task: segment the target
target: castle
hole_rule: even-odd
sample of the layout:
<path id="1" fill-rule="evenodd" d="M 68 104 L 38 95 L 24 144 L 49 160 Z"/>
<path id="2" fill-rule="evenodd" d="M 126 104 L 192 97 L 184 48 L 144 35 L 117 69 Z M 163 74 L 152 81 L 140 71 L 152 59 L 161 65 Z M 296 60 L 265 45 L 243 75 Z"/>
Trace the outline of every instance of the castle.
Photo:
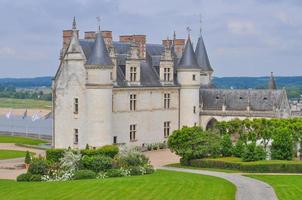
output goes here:
<path id="1" fill-rule="evenodd" d="M 194 51 L 189 34 L 187 40 L 175 38 L 163 40 L 161 44 L 147 44 L 145 35 L 121 35 L 118 41 L 112 41 L 112 31 L 85 32 L 85 38 L 80 40 L 74 19 L 72 30 L 63 30 L 63 47 L 61 51 L 60 65 L 53 81 L 52 87 L 53 93 L 53 111 L 54 115 L 53 126 L 53 146 L 57 148 L 73 147 L 78 148 L 84 148 L 86 144 L 93 146 L 100 146 L 108 144 L 126 144 L 140 146 L 151 143 L 166 141 L 172 131 L 185 126 L 201 126 L 205 128 L 211 127 L 216 121 L 229 120 L 236 118 L 283 118 L 290 117 L 290 108 L 285 90 L 277 90 L 273 75 L 269 82 L 269 89 L 263 90 L 233 90 L 216 89 L 211 82 L 213 73 L 202 36 L 199 36 L 195 51 Z"/>

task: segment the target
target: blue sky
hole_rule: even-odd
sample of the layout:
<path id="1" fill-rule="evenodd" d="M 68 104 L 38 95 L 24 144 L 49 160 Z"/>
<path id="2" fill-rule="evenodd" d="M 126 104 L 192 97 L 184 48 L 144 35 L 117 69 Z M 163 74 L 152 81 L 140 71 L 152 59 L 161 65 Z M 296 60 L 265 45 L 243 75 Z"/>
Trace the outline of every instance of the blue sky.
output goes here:
<path id="1" fill-rule="evenodd" d="M 186 27 L 190 26 L 192 30 L 192 39 L 195 44 L 199 33 L 199 15 L 202 14 L 203 21 L 202 25 L 204 38 L 211 63 L 215 71 L 215 76 L 257 76 L 268 75 L 273 70 L 276 76 L 297 75 L 302 75 L 302 0 L 184 0 L 66 0 L 62 1 L 46 0 L 0 0 L 0 77 L 28 77 L 54 75 L 59 63 L 59 56 L 62 40 L 62 30 L 71 27 L 72 17 L 76 16 L 80 32 L 95 30 L 97 26 L 96 16 L 100 16 L 102 20 L 101 25 L 102 29 L 111 30 L 116 41 L 120 34 L 147 34 L 147 42 L 154 43 L 159 43 L 168 36 L 172 37 L 174 29 L 178 37 L 186 38 Z"/>

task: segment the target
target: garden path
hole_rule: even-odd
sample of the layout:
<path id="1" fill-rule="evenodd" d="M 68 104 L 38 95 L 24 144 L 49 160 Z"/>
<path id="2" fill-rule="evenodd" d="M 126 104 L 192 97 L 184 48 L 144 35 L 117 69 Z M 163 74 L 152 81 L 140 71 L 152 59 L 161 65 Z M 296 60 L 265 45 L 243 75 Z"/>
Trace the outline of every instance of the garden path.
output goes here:
<path id="1" fill-rule="evenodd" d="M 239 174 L 233 174 L 220 172 L 216 172 L 201 170 L 177 168 L 169 167 L 158 167 L 158 169 L 170 170 L 175 171 L 192 173 L 206 175 L 213 176 L 225 179 L 231 182 L 235 185 L 237 189 L 236 194 L 236 200 L 276 200 L 278 199 L 272 187 L 269 185 L 265 183 L 258 180 L 243 176 Z"/>

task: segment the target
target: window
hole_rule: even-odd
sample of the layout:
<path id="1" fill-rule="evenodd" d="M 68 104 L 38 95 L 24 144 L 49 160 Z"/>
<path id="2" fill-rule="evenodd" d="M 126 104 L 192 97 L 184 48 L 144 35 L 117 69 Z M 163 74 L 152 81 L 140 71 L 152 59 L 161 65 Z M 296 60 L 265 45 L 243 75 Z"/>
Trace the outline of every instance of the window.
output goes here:
<path id="1" fill-rule="evenodd" d="M 136 80 L 136 71 L 137 71 L 136 67 L 130 67 L 130 80 L 131 82 L 135 82 Z"/>
<path id="2" fill-rule="evenodd" d="M 164 81 L 170 81 L 170 68 L 164 68 Z"/>
<path id="3" fill-rule="evenodd" d="M 195 115 L 196 111 L 196 106 L 193 106 L 193 112 Z"/>
<path id="4" fill-rule="evenodd" d="M 131 94 L 130 97 L 130 111 L 132 111 L 136 110 L 136 94 Z"/>
<path id="5" fill-rule="evenodd" d="M 135 141 L 136 139 L 136 126 L 137 125 L 133 124 L 131 125 L 130 126 L 130 141 Z"/>
<path id="6" fill-rule="evenodd" d="M 164 136 L 165 138 L 169 137 L 170 131 L 170 121 L 166 121 L 165 123 L 164 121 Z"/>
<path id="7" fill-rule="evenodd" d="M 165 93 L 164 96 L 164 107 L 165 109 L 169 109 L 170 107 L 170 94 L 169 93 Z"/>
<path id="8" fill-rule="evenodd" d="M 194 73 L 192 76 L 192 80 L 195 81 L 196 79 L 196 75 Z"/>
<path id="9" fill-rule="evenodd" d="M 79 108 L 79 103 L 78 98 L 74 98 L 74 114 L 78 114 Z"/>
<path id="10" fill-rule="evenodd" d="M 117 144 L 117 136 L 114 136 L 113 139 L 113 144 Z"/>
<path id="11" fill-rule="evenodd" d="M 114 73 L 110 72 L 110 80 L 113 80 L 113 74 Z"/>
<path id="12" fill-rule="evenodd" d="M 74 129 L 74 144 L 78 144 L 78 129 Z"/>

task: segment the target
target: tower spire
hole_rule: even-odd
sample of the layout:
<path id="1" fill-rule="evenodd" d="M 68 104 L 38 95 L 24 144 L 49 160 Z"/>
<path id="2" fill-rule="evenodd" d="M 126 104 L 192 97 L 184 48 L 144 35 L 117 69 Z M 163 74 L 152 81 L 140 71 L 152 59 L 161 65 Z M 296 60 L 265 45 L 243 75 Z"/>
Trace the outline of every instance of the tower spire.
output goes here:
<path id="1" fill-rule="evenodd" d="M 199 19 L 200 27 L 200 36 L 202 33 L 202 15 L 200 13 L 200 21 Z"/>
<path id="2" fill-rule="evenodd" d="M 190 39 L 190 36 L 191 28 L 188 26 L 186 29 L 188 33 L 188 39 Z"/>
<path id="3" fill-rule="evenodd" d="M 273 73 L 272 71 L 271 74 L 269 81 L 268 86 L 269 89 L 273 90 L 277 89 L 277 88 L 275 80 Z"/>
<path id="4" fill-rule="evenodd" d="M 98 15 L 98 17 L 96 17 L 98 25 L 98 32 L 102 31 L 101 30 L 100 25 L 101 19 Z"/>
<path id="5" fill-rule="evenodd" d="M 75 15 L 73 18 L 72 29 L 75 30 L 76 30 L 76 20 Z"/>

